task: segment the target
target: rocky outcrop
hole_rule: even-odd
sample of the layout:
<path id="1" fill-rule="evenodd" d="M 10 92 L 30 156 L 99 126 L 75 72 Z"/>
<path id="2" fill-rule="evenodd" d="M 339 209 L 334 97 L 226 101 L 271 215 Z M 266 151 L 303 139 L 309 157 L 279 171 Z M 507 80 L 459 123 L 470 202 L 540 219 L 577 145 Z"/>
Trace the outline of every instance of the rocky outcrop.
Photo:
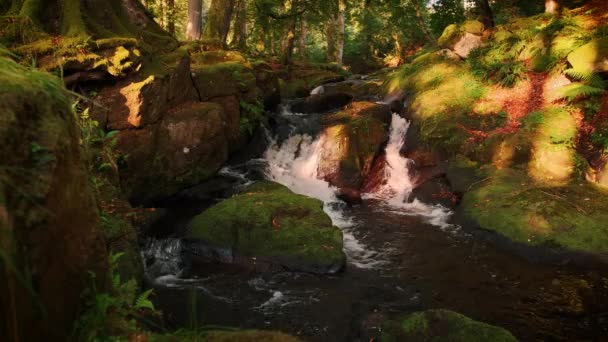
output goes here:
<path id="1" fill-rule="evenodd" d="M 385 323 L 382 332 L 382 341 L 392 342 L 393 341 L 436 341 L 459 342 L 477 341 L 510 342 L 516 342 L 517 340 L 510 332 L 502 328 L 473 320 L 461 314 L 451 311 L 443 309 L 438 309 L 412 313 L 399 321 L 392 321 Z"/>
<path id="2" fill-rule="evenodd" d="M 292 112 L 297 113 L 309 114 L 316 113 L 323 113 L 343 107 L 349 104 L 354 99 L 350 94 L 336 93 L 334 94 L 328 94 L 312 95 L 304 99 L 298 99 L 291 104 L 291 108 Z"/>
<path id="3" fill-rule="evenodd" d="M 352 196 L 359 192 L 363 185 L 364 181 L 370 173 L 374 160 L 381 152 L 388 139 L 388 133 L 391 117 L 391 111 L 387 105 L 365 102 L 355 102 L 346 109 L 328 116 L 324 120 L 325 128 L 323 132 L 323 150 L 318 171 L 320 176 L 336 187 L 342 189 L 341 193 L 346 194 L 346 198 L 356 202 L 357 196 Z"/>
<path id="4" fill-rule="evenodd" d="M 342 248 L 342 233 L 338 228 L 333 226 L 331 220 L 323 210 L 323 203 L 318 200 L 295 194 L 282 185 L 270 182 L 258 182 L 241 193 L 208 209 L 193 219 L 189 226 L 186 238 L 193 262 L 213 262 L 234 263 L 260 271 L 284 269 L 317 273 L 336 273 L 343 268 L 346 260 Z"/>
<path id="5" fill-rule="evenodd" d="M 456 25 L 454 24 L 447 26 L 442 35 L 438 40 L 439 45 L 444 48 L 453 51 L 458 56 L 464 59 L 467 58 L 472 50 L 481 46 L 484 40 L 483 36 L 485 28 L 482 22 L 470 20 L 460 25 Z M 445 53 L 443 54 L 449 56 L 452 54 Z"/>
<path id="6" fill-rule="evenodd" d="M 159 56 L 159 61 L 148 63 L 138 74 L 118 82 L 115 86 L 102 89 L 96 98 L 97 105 L 92 108 L 91 114 L 106 130 L 118 130 L 118 153 L 123 156 L 120 171 L 121 184 L 131 203 L 147 205 L 171 196 L 183 189 L 197 184 L 213 176 L 230 155 L 244 146 L 264 119 L 265 109 L 273 109 L 280 101 L 278 80 L 268 65 L 259 62 L 255 68 L 249 65 L 245 57 L 237 52 L 215 51 L 199 51 L 188 45 L 168 55 Z"/>
<path id="7" fill-rule="evenodd" d="M 21 67 L 9 60 L 0 57 L 0 110 L 3 114 L 0 123 L 0 223 L 0 247 L 3 257 L 0 266 L 0 300 L 3 304 L 0 309 L 3 338 L 10 340 L 66 340 L 72 331 L 74 320 L 78 318 L 84 305 L 82 295 L 86 288 L 94 282 L 89 273 L 96 274 L 97 289 L 103 290 L 108 266 L 105 243 L 99 228 L 99 217 L 86 166 L 86 159 L 80 144 L 81 137 L 66 94 L 59 79 Z"/>
<path id="8" fill-rule="evenodd" d="M 171 196 L 186 187 L 195 185 L 214 175 L 228 158 L 230 130 L 226 113 L 219 104 L 207 102 L 189 102 L 173 109 L 158 123 L 139 130 L 126 130 L 119 132 L 117 150 L 127 157 L 121 170 L 121 184 L 129 199 L 135 203 L 146 203 Z"/>

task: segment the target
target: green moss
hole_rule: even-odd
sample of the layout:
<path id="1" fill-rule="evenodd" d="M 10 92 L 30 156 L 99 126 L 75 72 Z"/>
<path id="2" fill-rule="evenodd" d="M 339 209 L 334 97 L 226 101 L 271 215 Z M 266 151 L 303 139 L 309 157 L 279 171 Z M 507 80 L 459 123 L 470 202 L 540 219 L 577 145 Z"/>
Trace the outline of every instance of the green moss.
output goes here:
<path id="1" fill-rule="evenodd" d="M 485 183 L 481 183 L 472 191 L 466 194 L 463 200 L 463 210 L 467 216 L 479 224 L 482 228 L 497 232 L 515 241 L 536 246 L 542 245 L 562 247 L 569 250 L 582 251 L 601 254 L 608 252 L 608 228 L 605 223 L 608 219 L 606 208 L 608 204 L 608 194 L 599 190 L 588 184 L 572 184 L 555 188 L 548 188 L 539 186 L 522 172 L 513 170 L 502 170 L 494 173 Z"/>
<path id="2" fill-rule="evenodd" d="M 448 48 L 452 46 L 462 37 L 462 33 L 458 25 L 452 24 L 445 28 L 441 36 L 439 37 L 438 42 L 441 47 Z"/>
<path id="3" fill-rule="evenodd" d="M 213 330 L 206 330 L 202 332 L 198 332 L 183 330 L 171 334 L 159 335 L 147 335 L 150 342 L 175 342 L 188 340 L 190 341 L 223 342 L 255 342 L 259 341 L 272 342 L 297 342 L 301 341 L 300 339 L 278 332 L 254 330 L 245 330 L 241 331 L 234 329 L 230 329 L 220 330 L 216 328 Z"/>
<path id="4" fill-rule="evenodd" d="M 482 35 L 485 29 L 485 28 L 484 24 L 476 20 L 466 20 L 461 26 L 461 30 L 465 32 L 477 35 Z"/>
<path id="5" fill-rule="evenodd" d="M 499 342 L 514 342 L 518 340 L 509 332 L 502 328 L 473 320 L 461 314 L 451 311 L 443 309 L 412 313 L 399 322 L 390 322 L 385 324 L 382 335 L 382 341 L 393 342 L 391 341 L 450 342 L 488 341 Z"/>
<path id="6" fill-rule="evenodd" d="M 577 49 L 568 55 L 568 61 L 574 69 L 584 72 L 604 72 L 608 71 L 608 38 L 602 38 L 598 39 L 595 39 Z"/>
<path id="7" fill-rule="evenodd" d="M 237 252 L 249 256 L 287 258 L 317 265 L 329 265 L 342 264 L 345 258 L 342 249 L 342 232 L 332 225 L 331 219 L 322 211 L 323 204 L 318 200 L 295 194 L 284 186 L 269 182 L 260 182 L 250 187 L 243 192 L 208 209 L 194 219 L 189 226 L 188 238 L 207 242 L 215 245 L 233 249 Z"/>

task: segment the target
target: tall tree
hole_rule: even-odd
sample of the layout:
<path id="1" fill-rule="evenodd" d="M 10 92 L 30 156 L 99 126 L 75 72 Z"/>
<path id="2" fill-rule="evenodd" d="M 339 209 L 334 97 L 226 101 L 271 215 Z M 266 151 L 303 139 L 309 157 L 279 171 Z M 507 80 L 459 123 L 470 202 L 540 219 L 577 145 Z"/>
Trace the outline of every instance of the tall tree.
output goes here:
<path id="1" fill-rule="evenodd" d="M 236 17 L 234 23 L 234 36 L 233 43 L 236 48 L 242 50 L 246 48 L 247 32 L 247 13 L 246 0 L 237 0 L 236 9 Z"/>
<path id="2" fill-rule="evenodd" d="M 477 0 L 476 5 L 479 9 L 481 16 L 481 20 L 487 29 L 495 26 L 494 18 L 492 9 L 488 0 Z"/>
<path id="3" fill-rule="evenodd" d="M 212 0 L 203 34 L 203 38 L 216 40 L 224 44 L 226 44 L 227 37 L 229 32 L 231 20 L 235 5 L 235 0 Z"/>
<path id="4" fill-rule="evenodd" d="M 186 32 L 186 36 L 188 40 L 197 40 L 201 38 L 202 24 L 202 0 L 188 0 L 188 19 Z"/>
<path id="5" fill-rule="evenodd" d="M 343 63 L 344 50 L 345 34 L 345 20 L 346 4 L 346 0 L 338 0 L 338 5 L 337 28 L 337 39 L 336 43 L 337 45 L 336 58 L 335 62 L 341 67 Z"/>
<path id="6" fill-rule="evenodd" d="M 304 59 L 306 58 L 306 49 L 307 27 L 307 23 L 304 17 L 303 16 L 300 20 L 299 38 L 298 41 L 298 52 L 301 58 Z"/>
<path id="7" fill-rule="evenodd" d="M 175 22 L 176 18 L 175 7 L 175 0 L 167 0 L 166 12 L 167 16 L 167 31 L 172 34 L 170 35 L 175 35 Z"/>

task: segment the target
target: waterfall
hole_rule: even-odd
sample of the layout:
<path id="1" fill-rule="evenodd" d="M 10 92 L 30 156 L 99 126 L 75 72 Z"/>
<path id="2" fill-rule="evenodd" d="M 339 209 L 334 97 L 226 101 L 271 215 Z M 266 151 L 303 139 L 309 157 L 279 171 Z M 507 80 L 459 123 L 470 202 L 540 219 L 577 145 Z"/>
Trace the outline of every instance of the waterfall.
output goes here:
<path id="1" fill-rule="evenodd" d="M 323 145 L 326 137 L 322 134 L 315 139 L 308 135 L 293 135 L 281 144 L 273 143 L 265 153 L 265 158 L 268 164 L 267 178 L 271 180 L 286 186 L 295 193 L 319 199 L 324 202 L 324 210 L 330 217 L 334 225 L 342 229 L 344 237 L 344 249 L 350 264 L 360 268 L 374 268 L 384 264 L 384 259 L 376 252 L 361 243 L 354 235 L 355 223 L 346 217 L 343 211 L 345 204 L 338 199 L 335 194 L 337 189 L 324 180 L 318 178 L 318 167 Z"/>
<path id="2" fill-rule="evenodd" d="M 384 170 L 382 185 L 372 193 L 364 194 L 363 198 L 379 200 L 385 204 L 385 208 L 390 211 L 407 215 L 417 215 L 425 218 L 428 223 L 443 228 L 452 228 L 453 226 L 449 223 L 452 213 L 449 209 L 445 208 L 440 205 L 431 205 L 423 203 L 416 199 L 410 202 L 409 198 L 413 189 L 413 184 L 410 172 L 410 167 L 414 161 L 401 156 L 400 152 L 405 143 L 406 135 L 410 125 L 409 121 L 394 113 L 392 117 L 389 141 L 385 149 L 386 159 L 386 164 Z"/>

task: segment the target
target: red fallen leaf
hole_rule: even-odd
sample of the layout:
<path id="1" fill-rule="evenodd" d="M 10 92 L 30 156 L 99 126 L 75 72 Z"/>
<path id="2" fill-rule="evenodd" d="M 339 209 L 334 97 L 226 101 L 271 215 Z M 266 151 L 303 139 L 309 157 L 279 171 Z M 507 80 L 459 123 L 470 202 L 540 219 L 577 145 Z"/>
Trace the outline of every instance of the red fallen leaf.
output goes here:
<path id="1" fill-rule="evenodd" d="M 271 222 L 273 229 L 278 230 L 280 228 L 280 224 L 277 219 L 273 217 L 271 221 Z"/>

